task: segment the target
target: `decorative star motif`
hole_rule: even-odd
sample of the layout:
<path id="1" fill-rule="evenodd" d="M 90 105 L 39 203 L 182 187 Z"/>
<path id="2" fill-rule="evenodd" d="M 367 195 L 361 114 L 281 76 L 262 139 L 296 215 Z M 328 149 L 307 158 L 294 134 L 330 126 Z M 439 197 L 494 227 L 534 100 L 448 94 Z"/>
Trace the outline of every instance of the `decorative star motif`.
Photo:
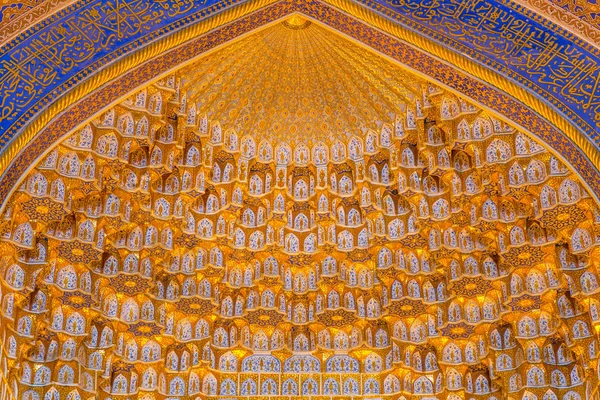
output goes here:
<path id="1" fill-rule="evenodd" d="M 334 246 L 330 244 L 326 244 L 322 246 L 321 247 L 322 251 L 328 254 L 331 253 L 336 249 L 335 246 Z"/>
<path id="2" fill-rule="evenodd" d="M 355 262 L 365 262 L 371 260 L 372 258 L 371 254 L 369 254 L 366 250 L 357 248 L 350 251 L 347 255 L 348 259 Z"/>
<path id="3" fill-rule="evenodd" d="M 83 243 L 78 241 L 70 241 L 68 242 L 62 242 L 58 248 L 58 252 L 60 256 L 64 258 L 73 263 L 82 263 L 89 264 L 93 261 L 99 260 L 101 253 L 93 248 L 91 244 L 87 243 Z"/>
<path id="4" fill-rule="evenodd" d="M 129 325 L 128 330 L 132 333 L 137 336 L 151 337 L 152 336 L 159 335 L 161 332 L 161 328 L 154 323 L 150 322 L 137 322 L 137 323 Z"/>
<path id="5" fill-rule="evenodd" d="M 482 233 L 496 230 L 496 225 L 492 222 L 487 221 L 483 220 L 480 220 L 480 221 L 477 225 L 479 229 Z"/>
<path id="6" fill-rule="evenodd" d="M 150 223 L 153 219 L 150 213 L 146 211 L 141 210 L 137 210 L 132 214 L 131 221 L 137 223 L 137 224 Z"/>
<path id="7" fill-rule="evenodd" d="M 62 205 L 48 198 L 33 198 L 21 204 L 21 208 L 28 217 L 33 220 L 42 220 L 47 222 L 54 220 L 61 220 L 63 216 L 67 214 Z"/>
<path id="8" fill-rule="evenodd" d="M 149 195 L 146 193 L 138 191 L 135 191 L 132 196 L 135 201 L 143 203 L 148 199 Z"/>
<path id="9" fill-rule="evenodd" d="M 498 183 L 494 182 L 490 182 L 490 183 L 485 185 L 485 191 L 488 196 L 492 197 L 501 196 L 502 192 Z"/>
<path id="10" fill-rule="evenodd" d="M 249 323 L 265 327 L 266 326 L 277 326 L 284 319 L 284 315 L 283 315 L 275 310 L 271 310 L 257 309 L 259 310 L 251 311 L 247 312 L 246 317 Z"/>
<path id="11" fill-rule="evenodd" d="M 480 175 L 478 176 L 488 177 L 492 175 L 496 168 L 494 165 L 486 164 L 485 164 L 479 168 Z"/>
<path id="12" fill-rule="evenodd" d="M 465 212 L 461 210 L 461 211 L 452 214 L 451 219 L 452 223 L 456 225 L 464 226 L 465 225 L 469 225 L 470 221 L 469 215 Z"/>
<path id="13" fill-rule="evenodd" d="M 552 209 L 544 211 L 542 216 L 540 217 L 540 221 L 545 227 L 549 227 L 558 230 L 567 228 L 571 228 L 575 226 L 586 218 L 586 212 L 575 205 L 566 206 L 568 205 L 558 205 Z"/>
<path id="14" fill-rule="evenodd" d="M 206 315 L 212 313 L 214 307 L 211 301 L 207 299 L 202 299 L 196 297 L 192 298 L 183 298 L 179 300 L 176 304 L 176 309 L 186 314 Z"/>
<path id="15" fill-rule="evenodd" d="M 62 304 L 71 306 L 76 309 L 80 309 L 85 307 L 88 308 L 92 306 L 95 303 L 93 299 L 89 294 L 82 292 L 78 291 L 74 291 L 70 292 L 65 291 L 60 298 L 59 298 Z"/>
<path id="16" fill-rule="evenodd" d="M 461 296 L 471 297 L 475 297 L 479 295 L 485 294 L 492 289 L 491 283 L 485 279 L 479 276 L 475 277 L 469 277 L 465 276 L 458 280 L 450 282 L 449 286 L 448 288 L 458 295 Z"/>
<path id="17" fill-rule="evenodd" d="M 540 296 L 531 295 L 527 294 L 523 294 L 518 297 L 511 297 L 510 301 L 504 304 L 510 307 L 514 311 L 529 312 L 535 310 L 539 310 L 541 304 L 541 300 Z"/>
<path id="18" fill-rule="evenodd" d="M 514 198 L 518 200 L 520 200 L 531 194 L 527 188 L 528 187 L 521 186 L 523 187 L 512 187 L 506 195 Z"/>
<path id="19" fill-rule="evenodd" d="M 330 285 L 334 285 L 338 283 L 339 281 L 339 279 L 338 278 L 334 276 L 330 277 L 326 276 L 322 276 L 321 279 L 324 284 Z"/>
<path id="20" fill-rule="evenodd" d="M 505 261 L 507 263 L 514 266 L 532 266 L 540 262 L 544 259 L 546 255 L 541 248 L 527 244 L 517 247 L 511 247 L 506 253 L 501 254 Z"/>
<path id="21" fill-rule="evenodd" d="M 147 291 L 150 287 L 149 280 L 145 279 L 138 275 L 123 274 L 119 274 L 116 276 L 110 278 L 110 285 L 117 290 L 124 293 L 129 295 L 133 295 Z"/>
<path id="22" fill-rule="evenodd" d="M 193 235 L 185 234 L 185 233 L 175 238 L 175 244 L 180 247 L 189 248 L 191 248 L 197 246 L 201 241 L 200 239 Z"/>
<path id="23" fill-rule="evenodd" d="M 413 248 L 421 248 L 425 246 L 427 242 L 425 238 L 418 234 L 414 234 L 406 237 L 400 240 L 400 243 L 405 246 Z"/>
<path id="24" fill-rule="evenodd" d="M 440 328 L 440 332 L 441 332 L 443 336 L 452 338 L 453 339 L 466 339 L 470 337 L 474 332 L 474 327 L 461 321 L 457 323 L 448 323 L 445 327 Z"/>
<path id="25" fill-rule="evenodd" d="M 234 252 L 230 255 L 230 259 L 242 262 L 247 262 L 253 259 L 254 255 L 253 253 L 245 249 L 241 249 Z"/>
<path id="26" fill-rule="evenodd" d="M 82 181 L 78 187 L 77 187 L 83 194 L 88 195 L 91 193 L 98 191 L 99 189 L 97 186 L 95 181 Z"/>
<path id="27" fill-rule="evenodd" d="M 188 195 L 193 198 L 196 198 L 202 195 L 203 194 L 202 192 L 195 190 L 197 189 L 193 189 L 185 193 Z"/>
<path id="28" fill-rule="evenodd" d="M 457 208 L 461 209 L 466 205 L 471 203 L 471 199 L 467 196 L 463 194 L 457 196 L 452 198 L 452 205 L 457 207 Z"/>
<path id="29" fill-rule="evenodd" d="M 408 298 L 403 298 L 399 300 L 393 300 L 387 305 L 388 314 L 393 315 L 401 317 L 413 317 L 417 316 L 426 312 L 427 306 L 420 300 L 416 300 Z"/>
<path id="30" fill-rule="evenodd" d="M 127 225 L 127 222 L 125 221 L 120 217 L 105 217 L 105 219 L 104 219 L 113 229 L 118 230 L 122 228 L 123 226 Z"/>
<path id="31" fill-rule="evenodd" d="M 338 309 L 336 310 L 327 310 L 323 313 L 318 315 L 317 318 L 320 322 L 327 326 L 332 327 L 340 327 L 350 325 L 357 321 L 358 319 L 354 313 L 350 311 L 343 309 Z"/>
<path id="32" fill-rule="evenodd" d="M 308 266 L 313 262 L 313 258 L 311 255 L 307 254 L 301 253 L 302 254 L 292 255 L 288 257 L 288 262 L 292 265 L 300 267 L 304 266 Z"/>
<path id="33" fill-rule="evenodd" d="M 116 188 L 118 184 L 117 180 L 114 179 L 110 177 L 105 177 L 102 181 L 102 190 L 106 190 L 108 192 L 113 192 L 115 188 Z"/>

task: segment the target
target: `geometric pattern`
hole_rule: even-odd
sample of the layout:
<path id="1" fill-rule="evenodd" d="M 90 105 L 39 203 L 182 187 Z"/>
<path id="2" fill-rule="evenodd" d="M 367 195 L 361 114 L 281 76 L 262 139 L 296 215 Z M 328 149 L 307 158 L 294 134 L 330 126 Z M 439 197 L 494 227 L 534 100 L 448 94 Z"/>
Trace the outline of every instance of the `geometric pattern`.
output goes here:
<path id="1" fill-rule="evenodd" d="M 293 18 L 221 50 L 139 91 L 57 144 L 32 168 L 4 211 L 0 225 L 1 363 L 11 398 L 32 399 L 270 397 L 475 398 L 580 399 L 594 392 L 598 375 L 596 330 L 600 323 L 597 268 L 600 211 L 577 177 L 543 144 L 446 91 L 301 18 Z"/>

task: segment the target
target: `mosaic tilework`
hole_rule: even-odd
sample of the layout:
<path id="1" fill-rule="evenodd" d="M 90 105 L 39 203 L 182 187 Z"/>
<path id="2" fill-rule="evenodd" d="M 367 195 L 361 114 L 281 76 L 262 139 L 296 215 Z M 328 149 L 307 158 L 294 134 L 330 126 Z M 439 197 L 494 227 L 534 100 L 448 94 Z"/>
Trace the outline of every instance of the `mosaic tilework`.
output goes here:
<path id="1" fill-rule="evenodd" d="M 537 135 L 543 141 L 549 144 L 560 154 L 566 158 L 596 193 L 600 193 L 599 176 L 595 168 L 572 142 L 550 124 L 517 101 L 501 93 L 496 89 L 468 77 L 445 64 L 426 56 L 413 48 L 392 40 L 386 34 L 358 23 L 351 17 L 333 8 L 324 7 L 316 0 L 304 4 L 301 11 L 311 16 L 381 52 L 426 75 L 441 82 L 481 103 L 486 105 Z"/>
<path id="2" fill-rule="evenodd" d="M 507 0 L 494 1 L 478 0 L 452 0 L 432 2 L 425 0 L 361 0 L 363 4 L 446 45 L 470 56 L 532 90 L 551 103 L 579 125 L 598 148 L 600 137 L 599 133 L 600 123 L 600 57 L 598 50 L 570 33 L 519 5 Z"/>
<path id="3" fill-rule="evenodd" d="M 381 0 L 363 0 L 363 4 L 396 19 L 400 23 L 416 28 L 427 35 L 471 56 L 540 94 L 578 124 L 597 146 L 599 138 L 597 131 L 600 123 L 600 86 L 598 82 L 600 59 L 597 51 L 572 35 L 520 6 L 506 0 L 498 1 L 471 0 L 467 1 L 451 0 L 436 2 L 434 7 L 424 0 L 391 0 L 385 3 Z M 4 95 L 0 101 L 0 150 L 7 144 L 24 124 L 46 105 L 101 66 L 127 52 L 133 51 L 148 42 L 237 2 L 228 0 L 146 2 L 135 0 L 101 2 L 88 0 L 69 7 L 23 34 L 2 48 L 3 55 L 0 59 L 0 89 Z M 484 40 L 493 36 L 499 40 Z"/>
<path id="4" fill-rule="evenodd" d="M 546 148 L 477 107 L 314 22 L 295 15 L 223 47 L 138 90 L 67 136 L 28 172 L 20 191 L 14 191 L 0 220 L 0 360 L 10 393 L 2 400 L 193 400 L 324 399 L 439 400 L 578 400 L 597 397 L 600 292 L 597 263 L 600 249 L 600 210 L 573 174 Z M 314 106 L 305 94 L 313 79 L 330 110 L 345 109 L 350 97 L 360 111 L 380 117 L 363 119 L 366 129 L 346 138 L 332 126 L 311 146 L 310 136 L 299 130 L 283 138 L 273 129 L 253 130 L 254 121 L 240 112 L 236 100 L 219 98 L 213 93 L 237 95 L 252 111 L 275 110 L 282 125 Z M 405 86 L 414 96 L 390 96 L 393 83 Z M 230 120 L 231 114 L 241 114 L 239 124 Z M 257 82 L 256 73 L 272 78 Z M 284 79 L 292 70 L 297 79 Z"/>
<path id="5" fill-rule="evenodd" d="M 0 55 L 0 132 L 0 149 L 5 146 L 25 123 L 44 107 L 69 89 L 101 67 L 123 55 L 138 49 L 149 42 L 185 25 L 191 24 L 237 2 L 236 0 L 207 0 L 200 2 L 189 0 L 180 1 L 176 0 L 151 2 L 135 0 L 88 1 L 69 6 L 21 35 L 1 48 Z"/>
<path id="6" fill-rule="evenodd" d="M 452 0 L 437 2 L 435 7 L 422 0 L 403 1 L 364 0 L 363 4 L 396 19 L 400 23 L 413 27 L 453 48 L 466 53 L 539 93 L 584 129 L 592 141 L 597 145 L 599 139 L 597 131 L 600 121 L 600 86 L 598 82 L 600 60 L 597 51 L 572 35 L 520 6 L 506 0 L 490 2 L 479 0 L 460 1 Z M 0 148 L 4 147 L 18 131 L 34 114 L 77 82 L 111 60 L 175 29 L 190 24 L 235 2 L 211 0 L 199 3 L 192 1 L 144 2 L 136 0 L 100 2 L 89 0 L 69 7 L 19 37 L 4 47 L 0 61 L 0 88 L 4 94 L 0 102 L 0 129 L 4 132 L 0 138 Z M 497 36 L 498 40 L 484 39 Z"/>
<path id="7" fill-rule="evenodd" d="M 284 1 L 268 7 L 253 15 L 239 20 L 225 28 L 216 30 L 197 40 L 163 55 L 149 65 L 144 65 L 113 82 L 84 100 L 47 126 L 45 130 L 32 141 L 27 151 L 20 154 L 0 182 L 0 198 L 7 198 L 9 192 L 32 162 L 64 134 L 68 132 L 100 110 L 103 104 L 109 104 L 124 93 L 132 91 L 157 75 L 238 36 L 295 11 L 300 11 L 316 19 L 413 68 L 486 105 L 537 135 L 541 140 L 547 143 L 567 160 L 595 193 L 600 193 L 600 176 L 597 170 L 573 143 L 560 132 L 522 104 L 490 87 L 461 73 L 434 59 L 407 46 L 335 9 L 317 1 L 306 2 L 299 8 L 292 1 Z"/>

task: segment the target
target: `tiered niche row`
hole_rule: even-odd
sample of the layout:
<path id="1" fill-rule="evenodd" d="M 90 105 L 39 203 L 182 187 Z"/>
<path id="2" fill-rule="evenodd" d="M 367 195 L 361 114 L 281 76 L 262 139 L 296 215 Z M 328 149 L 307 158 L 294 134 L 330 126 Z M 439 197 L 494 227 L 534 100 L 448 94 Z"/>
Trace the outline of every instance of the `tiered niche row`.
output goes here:
<path id="1" fill-rule="evenodd" d="M 388 121 L 346 140 L 326 139 L 318 143 L 271 141 L 237 132 L 202 114 L 200 104 L 188 105 L 178 76 L 171 76 L 139 92 L 60 142 L 31 170 L 6 204 L 1 221 L 1 371 L 11 397 L 18 400 L 272 398 L 493 399 L 579 400 L 594 393 L 598 380 L 598 330 L 600 326 L 597 265 L 600 215 L 597 206 L 575 175 L 542 145 L 468 103 L 431 85 L 422 87 L 420 96 Z"/>

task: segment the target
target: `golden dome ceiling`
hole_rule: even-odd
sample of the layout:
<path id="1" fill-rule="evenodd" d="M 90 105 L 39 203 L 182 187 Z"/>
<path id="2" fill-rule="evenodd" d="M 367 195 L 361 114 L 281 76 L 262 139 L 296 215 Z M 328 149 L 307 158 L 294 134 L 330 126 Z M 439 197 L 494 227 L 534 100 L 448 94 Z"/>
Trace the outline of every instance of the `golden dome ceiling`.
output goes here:
<path id="1" fill-rule="evenodd" d="M 296 19 L 270 27 L 228 46 L 135 93 L 65 139 L 33 167 L 3 212 L 0 228 L 2 362 L 11 391 L 21 399 L 135 399 L 274 398 L 278 396 L 408 399 L 581 399 L 596 390 L 598 371 L 598 330 L 600 326 L 598 275 L 599 208 L 576 176 L 549 149 L 499 119 L 314 24 Z"/>
<path id="2" fill-rule="evenodd" d="M 208 119 L 220 121 L 223 126 L 234 129 L 242 135 L 250 134 L 276 143 L 294 138 L 311 146 L 319 142 L 331 142 L 336 139 L 347 140 L 353 134 L 366 134 L 367 129 L 379 129 L 384 122 L 394 123 L 394 117 L 406 104 L 422 98 L 422 82 L 397 66 L 352 42 L 316 24 L 296 16 L 293 25 L 288 22 L 280 23 L 230 45 L 198 61 L 181 71 L 182 83 L 188 91 L 189 101 L 199 104 L 200 110 L 206 110 Z"/>

